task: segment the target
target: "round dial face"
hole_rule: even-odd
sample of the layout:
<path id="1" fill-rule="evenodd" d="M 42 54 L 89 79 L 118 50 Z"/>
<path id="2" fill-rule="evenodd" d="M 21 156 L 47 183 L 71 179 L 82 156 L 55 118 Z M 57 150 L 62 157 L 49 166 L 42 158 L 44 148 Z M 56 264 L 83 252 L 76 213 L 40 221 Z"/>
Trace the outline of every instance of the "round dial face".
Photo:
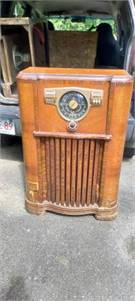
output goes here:
<path id="1" fill-rule="evenodd" d="M 66 93 L 60 98 L 58 106 L 60 114 L 62 115 L 64 119 L 69 120 L 78 120 L 83 118 L 86 114 L 88 110 L 88 102 L 84 95 L 81 94 L 81 93 L 73 91 L 71 91 Z"/>

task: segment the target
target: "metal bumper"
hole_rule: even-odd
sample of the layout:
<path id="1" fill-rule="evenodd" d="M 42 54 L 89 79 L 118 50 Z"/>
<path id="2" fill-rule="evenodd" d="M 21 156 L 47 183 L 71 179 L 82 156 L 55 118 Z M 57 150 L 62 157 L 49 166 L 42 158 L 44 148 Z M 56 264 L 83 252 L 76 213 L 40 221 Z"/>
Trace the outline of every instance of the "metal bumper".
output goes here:
<path id="1" fill-rule="evenodd" d="M 19 106 L 17 105 L 8 105 L 0 104 L 0 119 L 9 119 L 13 121 L 15 126 L 15 135 L 17 136 L 21 136 L 21 130 L 20 117 L 20 113 Z"/>

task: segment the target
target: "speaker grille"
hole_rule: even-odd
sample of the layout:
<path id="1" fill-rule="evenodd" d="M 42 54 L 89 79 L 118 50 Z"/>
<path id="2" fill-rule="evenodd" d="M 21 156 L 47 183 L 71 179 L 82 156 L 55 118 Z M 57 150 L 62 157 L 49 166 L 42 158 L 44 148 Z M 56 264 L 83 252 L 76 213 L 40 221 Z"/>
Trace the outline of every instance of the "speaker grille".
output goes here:
<path id="1" fill-rule="evenodd" d="M 71 207 L 89 206 L 93 204 L 98 203 L 98 195 L 100 186 L 100 182 L 102 166 L 102 161 L 104 145 L 104 141 L 99 140 L 83 139 L 55 138 L 53 137 L 45 137 L 40 139 L 40 154 L 41 162 L 40 179 L 43 195 L 45 197 L 47 189 L 47 199 L 49 202 L 68 207 L 73 206 Z M 47 185 L 44 184 L 47 182 Z"/>

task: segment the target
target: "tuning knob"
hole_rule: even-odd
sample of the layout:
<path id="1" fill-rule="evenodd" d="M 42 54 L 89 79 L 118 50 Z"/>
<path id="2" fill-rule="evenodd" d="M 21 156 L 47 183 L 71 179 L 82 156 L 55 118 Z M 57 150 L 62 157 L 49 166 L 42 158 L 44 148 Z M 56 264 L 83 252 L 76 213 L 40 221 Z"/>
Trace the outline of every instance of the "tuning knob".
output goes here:
<path id="1" fill-rule="evenodd" d="M 76 131 L 76 130 L 78 126 L 77 122 L 76 122 L 73 120 L 72 119 L 69 123 L 67 129 L 68 127 L 68 131 L 72 131 L 70 132 Z"/>

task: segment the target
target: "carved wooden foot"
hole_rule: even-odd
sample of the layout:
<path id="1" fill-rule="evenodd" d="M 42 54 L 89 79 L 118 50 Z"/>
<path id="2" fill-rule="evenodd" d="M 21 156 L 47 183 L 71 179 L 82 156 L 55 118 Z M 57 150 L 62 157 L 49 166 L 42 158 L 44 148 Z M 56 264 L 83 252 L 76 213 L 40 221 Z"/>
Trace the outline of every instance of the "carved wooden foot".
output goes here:
<path id="1" fill-rule="evenodd" d="M 109 221 L 113 220 L 117 217 L 118 213 L 118 209 L 117 211 L 113 212 L 115 211 L 110 212 L 112 211 L 106 212 L 98 212 L 96 215 L 95 213 L 95 218 L 98 220 L 105 221 Z"/>
<path id="2" fill-rule="evenodd" d="M 46 210 L 45 205 L 41 203 L 42 204 L 38 203 L 31 202 L 27 199 L 26 198 L 25 205 L 26 209 L 29 213 L 38 215 L 43 214 L 47 211 Z"/>

